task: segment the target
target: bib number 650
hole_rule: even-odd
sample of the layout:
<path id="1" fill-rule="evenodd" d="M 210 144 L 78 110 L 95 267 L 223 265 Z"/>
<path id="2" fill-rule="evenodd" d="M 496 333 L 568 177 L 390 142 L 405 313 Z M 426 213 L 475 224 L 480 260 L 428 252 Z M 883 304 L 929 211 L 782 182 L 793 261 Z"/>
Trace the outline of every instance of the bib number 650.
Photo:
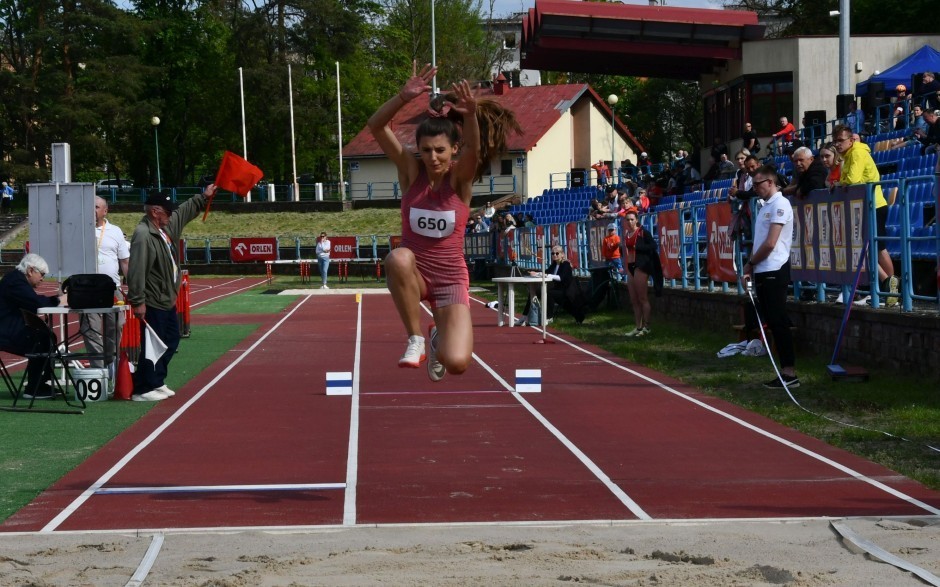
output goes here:
<path id="1" fill-rule="evenodd" d="M 419 228 L 429 230 L 435 230 L 443 232 L 447 229 L 447 221 L 443 218 L 419 217 L 417 220 L 417 224 Z"/>

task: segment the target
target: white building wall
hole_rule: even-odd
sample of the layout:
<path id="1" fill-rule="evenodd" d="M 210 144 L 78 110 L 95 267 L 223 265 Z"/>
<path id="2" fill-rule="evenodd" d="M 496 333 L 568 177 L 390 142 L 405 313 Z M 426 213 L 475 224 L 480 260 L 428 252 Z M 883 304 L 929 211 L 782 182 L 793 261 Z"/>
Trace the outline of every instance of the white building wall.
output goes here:
<path id="1" fill-rule="evenodd" d="M 564 174 L 575 160 L 573 136 L 574 118 L 570 110 L 562 114 L 560 119 L 538 142 L 528 154 L 526 190 L 528 197 L 536 197 L 541 195 L 544 190 L 551 187 L 552 174 L 554 173 L 555 187 L 563 187 Z"/>

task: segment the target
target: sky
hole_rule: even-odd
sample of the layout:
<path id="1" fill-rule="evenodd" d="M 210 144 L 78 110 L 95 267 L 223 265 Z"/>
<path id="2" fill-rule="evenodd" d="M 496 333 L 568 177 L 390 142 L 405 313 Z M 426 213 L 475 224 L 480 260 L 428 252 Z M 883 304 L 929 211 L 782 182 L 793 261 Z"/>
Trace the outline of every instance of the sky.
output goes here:
<path id="1" fill-rule="evenodd" d="M 516 12 L 526 12 L 535 5 L 535 0 L 495 0 L 494 7 L 494 15 L 500 17 L 508 16 Z M 666 0 L 666 7 L 709 8 L 720 8 L 720 4 L 719 0 Z M 622 0 L 621 3 L 626 4 L 649 5 L 648 0 Z M 488 0 L 483 0 L 484 7 L 488 6 Z"/>

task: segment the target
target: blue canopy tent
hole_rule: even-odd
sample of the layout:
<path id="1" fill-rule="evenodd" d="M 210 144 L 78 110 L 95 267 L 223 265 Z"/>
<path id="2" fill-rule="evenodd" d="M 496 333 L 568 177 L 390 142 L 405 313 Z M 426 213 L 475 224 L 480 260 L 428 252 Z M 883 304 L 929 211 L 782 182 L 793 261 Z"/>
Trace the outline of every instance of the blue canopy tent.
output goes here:
<path id="1" fill-rule="evenodd" d="M 877 81 L 884 82 L 885 96 L 892 97 L 896 95 L 895 89 L 898 84 L 902 84 L 906 86 L 909 92 L 913 91 L 911 84 L 913 75 L 927 71 L 940 72 L 940 52 L 926 44 L 911 55 L 889 68 L 856 85 L 856 96 L 863 96 L 867 94 L 870 82 Z"/>

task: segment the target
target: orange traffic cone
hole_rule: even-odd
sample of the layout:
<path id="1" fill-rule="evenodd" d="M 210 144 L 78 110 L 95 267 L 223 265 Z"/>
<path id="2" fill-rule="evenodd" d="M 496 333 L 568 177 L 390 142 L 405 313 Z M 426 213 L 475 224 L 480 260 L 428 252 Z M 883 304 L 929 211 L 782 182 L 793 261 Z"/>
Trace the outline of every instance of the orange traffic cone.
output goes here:
<path id="1" fill-rule="evenodd" d="M 115 387 L 114 394 L 116 399 L 130 400 L 133 393 L 134 384 L 133 383 L 128 357 L 126 352 L 122 352 L 120 358 L 118 365 L 115 382 Z"/>

